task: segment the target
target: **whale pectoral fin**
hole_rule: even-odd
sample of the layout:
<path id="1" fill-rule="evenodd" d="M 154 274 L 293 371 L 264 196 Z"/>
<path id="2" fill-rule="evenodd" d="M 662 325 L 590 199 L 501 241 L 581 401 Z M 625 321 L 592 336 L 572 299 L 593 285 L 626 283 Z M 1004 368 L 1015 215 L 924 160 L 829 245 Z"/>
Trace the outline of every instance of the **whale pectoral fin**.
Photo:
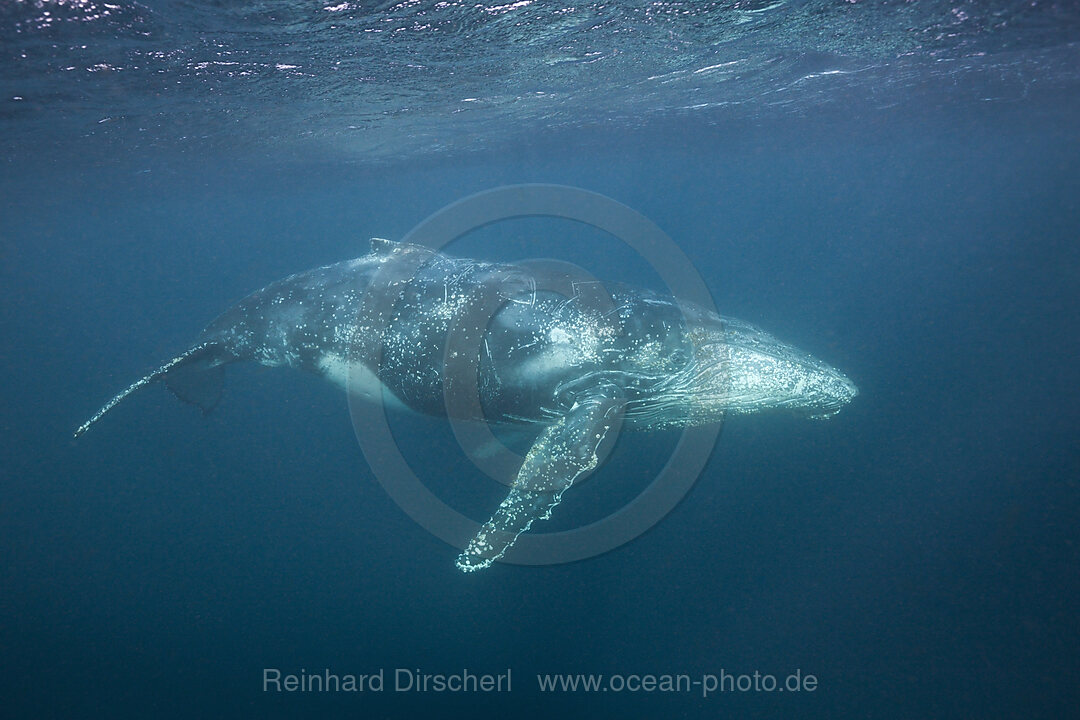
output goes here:
<path id="1" fill-rule="evenodd" d="M 600 449 L 607 438 L 614 439 L 620 426 L 625 401 L 621 398 L 598 393 L 576 403 L 572 409 L 543 432 L 528 451 L 509 493 L 490 520 L 481 529 L 457 559 L 457 567 L 466 573 L 485 568 L 503 556 L 536 519 L 548 519 L 564 493 L 575 481 L 593 471 L 607 454 Z"/>

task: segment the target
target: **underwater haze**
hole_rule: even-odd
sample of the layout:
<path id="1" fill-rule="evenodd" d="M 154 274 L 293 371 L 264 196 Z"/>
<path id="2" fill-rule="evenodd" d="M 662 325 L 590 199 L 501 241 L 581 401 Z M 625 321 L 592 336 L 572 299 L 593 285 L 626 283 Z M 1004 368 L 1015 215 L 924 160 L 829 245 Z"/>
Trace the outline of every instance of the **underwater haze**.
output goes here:
<path id="1" fill-rule="evenodd" d="M 1039 0 L 779 0 L 618 2 L 476 1 L 9 0 L 0 4 L 0 372 L 0 716 L 9 717 L 734 717 L 1067 717 L 1080 703 L 1080 4 Z M 366 254 L 372 237 L 401 239 L 432 213 L 475 193 L 524 182 L 574 186 L 615 199 L 657 224 L 690 259 L 723 315 L 750 321 L 846 373 L 860 395 L 828 420 L 765 413 L 727 418 L 709 461 L 686 497 L 652 529 L 617 549 L 574 563 L 532 566 L 503 563 L 466 575 L 453 564 L 459 552 L 418 525 L 384 490 L 356 440 L 345 394 L 310 374 L 247 365 L 230 368 L 222 402 L 205 417 L 156 385 L 124 402 L 77 440 L 71 434 L 110 397 L 188 347 L 211 320 L 243 296 L 290 274 Z M 510 219 L 466 234 L 448 252 L 501 262 L 543 257 L 572 261 L 599 278 L 666 291 L 658 272 L 617 238 L 567 219 Z M 413 469 L 440 497 L 482 523 L 505 491 L 471 464 L 444 418 L 390 415 L 397 444 Z M 572 530 L 619 510 L 663 468 L 678 432 L 624 433 L 609 460 L 532 531 Z M 312 689 L 312 676 L 366 676 L 357 692 Z M 464 688 L 420 687 L 424 676 L 465 679 Z M 499 689 L 470 688 L 467 677 L 507 676 Z"/>

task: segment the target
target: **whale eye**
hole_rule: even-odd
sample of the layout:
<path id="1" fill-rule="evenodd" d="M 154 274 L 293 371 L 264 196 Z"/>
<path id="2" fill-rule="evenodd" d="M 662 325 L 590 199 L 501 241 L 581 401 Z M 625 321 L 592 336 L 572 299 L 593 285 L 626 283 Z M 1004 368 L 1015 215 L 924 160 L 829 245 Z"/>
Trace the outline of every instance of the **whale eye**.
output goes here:
<path id="1" fill-rule="evenodd" d="M 573 406 L 576 401 L 577 392 L 564 383 L 555 389 L 555 399 L 558 406 L 565 408 L 569 408 Z"/>
<path id="2" fill-rule="evenodd" d="M 689 354 L 686 350 L 681 348 L 673 350 L 669 355 L 668 358 L 670 365 L 676 368 L 681 368 L 686 366 L 690 359 Z"/>

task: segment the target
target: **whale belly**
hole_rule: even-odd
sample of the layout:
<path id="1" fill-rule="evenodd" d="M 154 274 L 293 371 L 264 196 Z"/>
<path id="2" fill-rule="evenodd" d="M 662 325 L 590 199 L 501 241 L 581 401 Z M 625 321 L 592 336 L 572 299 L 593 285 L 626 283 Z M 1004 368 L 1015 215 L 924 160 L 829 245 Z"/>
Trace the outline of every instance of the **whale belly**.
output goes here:
<path id="1" fill-rule="evenodd" d="M 337 353 L 327 353 L 320 357 L 316 364 L 319 373 L 329 381 L 345 390 L 352 396 L 367 402 L 374 402 L 381 396 L 385 405 L 398 410 L 408 408 L 365 364 L 351 361 Z"/>

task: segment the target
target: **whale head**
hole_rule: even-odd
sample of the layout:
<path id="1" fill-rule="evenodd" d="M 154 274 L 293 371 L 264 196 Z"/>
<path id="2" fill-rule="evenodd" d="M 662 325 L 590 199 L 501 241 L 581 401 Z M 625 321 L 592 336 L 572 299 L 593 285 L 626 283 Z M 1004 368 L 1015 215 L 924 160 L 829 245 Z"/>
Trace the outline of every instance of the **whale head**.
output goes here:
<path id="1" fill-rule="evenodd" d="M 751 324 L 731 318 L 713 318 L 707 322 L 695 325 L 688 335 L 693 346 L 692 359 L 684 369 L 671 378 L 668 389 L 684 398 L 698 420 L 716 420 L 728 414 L 743 414 L 768 410 L 786 410 L 814 418 L 825 418 L 834 415 L 857 396 L 858 388 L 844 373 L 807 353 L 784 342 Z"/>

